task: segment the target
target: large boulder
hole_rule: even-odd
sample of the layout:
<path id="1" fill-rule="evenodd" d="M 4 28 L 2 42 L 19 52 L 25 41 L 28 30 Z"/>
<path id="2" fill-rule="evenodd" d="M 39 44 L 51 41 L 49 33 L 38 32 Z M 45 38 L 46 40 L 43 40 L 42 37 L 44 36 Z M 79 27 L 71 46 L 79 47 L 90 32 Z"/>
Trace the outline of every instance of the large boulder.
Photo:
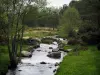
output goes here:
<path id="1" fill-rule="evenodd" d="M 54 38 L 50 37 L 45 37 L 41 39 L 42 44 L 43 43 L 50 44 L 54 44 L 54 42 L 58 42 L 58 40 Z"/>
<path id="2" fill-rule="evenodd" d="M 58 45 L 58 44 L 55 40 L 53 43 L 54 45 Z"/>
<path id="3" fill-rule="evenodd" d="M 32 53 L 27 51 L 23 51 L 21 52 L 22 56 L 23 57 L 32 57 Z"/>
<path id="4" fill-rule="evenodd" d="M 28 40 L 27 38 L 27 43 L 30 45 L 39 45 L 40 41 L 36 39 L 30 38 Z"/>
<path id="5" fill-rule="evenodd" d="M 57 59 L 61 58 L 61 52 L 49 52 L 47 56 L 51 58 L 57 58 Z"/>
<path id="6" fill-rule="evenodd" d="M 48 64 L 45 62 L 40 62 L 40 64 Z"/>
<path id="7" fill-rule="evenodd" d="M 52 49 L 52 52 L 58 52 L 59 50 L 59 48 L 55 48 L 57 49 Z"/>

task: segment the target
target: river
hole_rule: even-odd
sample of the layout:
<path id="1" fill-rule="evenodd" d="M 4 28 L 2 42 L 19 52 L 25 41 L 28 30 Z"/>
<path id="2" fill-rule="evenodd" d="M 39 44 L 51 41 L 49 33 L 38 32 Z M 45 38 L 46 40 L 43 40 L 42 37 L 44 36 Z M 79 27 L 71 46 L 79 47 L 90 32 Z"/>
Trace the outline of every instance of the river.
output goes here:
<path id="1" fill-rule="evenodd" d="M 17 69 L 13 71 L 9 70 L 7 74 L 5 75 L 53 75 L 57 72 L 56 71 L 59 66 L 57 65 L 56 67 L 56 64 L 62 62 L 63 58 L 66 54 L 65 52 L 61 52 L 61 58 L 60 59 L 56 59 L 47 57 L 48 52 L 52 51 L 53 50 L 48 48 L 52 47 L 54 49 L 58 48 L 58 44 L 57 43 L 53 44 L 45 44 L 41 43 L 39 48 L 35 49 L 33 53 L 31 58 L 25 58 L 21 59 L 21 62 L 23 63 L 19 63 Z M 45 62 L 45 64 L 41 64 L 41 62 Z"/>

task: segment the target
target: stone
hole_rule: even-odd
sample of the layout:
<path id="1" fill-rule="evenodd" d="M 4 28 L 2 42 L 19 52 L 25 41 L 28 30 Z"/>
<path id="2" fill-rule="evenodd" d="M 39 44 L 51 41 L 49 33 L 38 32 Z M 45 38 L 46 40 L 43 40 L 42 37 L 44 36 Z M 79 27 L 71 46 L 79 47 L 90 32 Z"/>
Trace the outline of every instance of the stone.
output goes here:
<path id="1" fill-rule="evenodd" d="M 30 45 L 36 45 L 40 42 L 36 39 L 30 38 L 28 40 L 27 38 L 27 43 Z"/>
<path id="2" fill-rule="evenodd" d="M 72 49 L 67 49 L 68 52 L 72 51 Z"/>
<path id="3" fill-rule="evenodd" d="M 59 63 L 55 63 L 55 66 L 59 66 Z"/>
<path id="4" fill-rule="evenodd" d="M 45 62 L 40 62 L 40 64 L 48 64 Z"/>
<path id="5" fill-rule="evenodd" d="M 42 50 L 37 50 L 39 52 Z"/>
<path id="6" fill-rule="evenodd" d="M 27 51 L 22 51 L 21 53 L 23 57 L 32 57 L 32 53 Z"/>
<path id="7" fill-rule="evenodd" d="M 69 49 L 65 50 L 62 48 L 58 49 L 61 51 L 68 52 L 72 51 L 72 49 Z"/>
<path id="8" fill-rule="evenodd" d="M 53 67 L 48 67 L 51 69 Z"/>
<path id="9" fill-rule="evenodd" d="M 51 47 L 49 47 L 49 49 L 54 49 Z"/>
<path id="10" fill-rule="evenodd" d="M 21 71 L 23 70 L 19 70 L 17 71 Z"/>
<path id="11" fill-rule="evenodd" d="M 57 59 L 61 58 L 61 52 L 49 52 L 47 56 L 51 58 L 56 58 Z"/>
<path id="12" fill-rule="evenodd" d="M 38 44 L 34 46 L 35 49 L 40 47 L 40 45 Z"/>
<path id="13" fill-rule="evenodd" d="M 55 69 L 53 70 L 54 74 L 57 70 Z"/>
<path id="14" fill-rule="evenodd" d="M 52 43 L 55 45 L 59 45 L 58 44 L 56 41 Z"/>
<path id="15" fill-rule="evenodd" d="M 59 48 L 55 48 L 57 49 L 53 49 L 52 52 L 58 52 L 59 50 Z"/>

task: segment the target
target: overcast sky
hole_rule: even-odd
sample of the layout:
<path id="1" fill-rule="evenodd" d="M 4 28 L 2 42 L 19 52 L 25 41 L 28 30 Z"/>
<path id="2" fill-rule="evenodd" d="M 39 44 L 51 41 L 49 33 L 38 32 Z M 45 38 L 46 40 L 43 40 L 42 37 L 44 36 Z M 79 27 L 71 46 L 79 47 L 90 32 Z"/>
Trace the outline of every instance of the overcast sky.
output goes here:
<path id="1" fill-rule="evenodd" d="M 49 6 L 54 6 L 59 7 L 64 5 L 65 4 L 69 5 L 67 4 L 69 4 L 71 0 L 46 0 L 50 3 Z"/>

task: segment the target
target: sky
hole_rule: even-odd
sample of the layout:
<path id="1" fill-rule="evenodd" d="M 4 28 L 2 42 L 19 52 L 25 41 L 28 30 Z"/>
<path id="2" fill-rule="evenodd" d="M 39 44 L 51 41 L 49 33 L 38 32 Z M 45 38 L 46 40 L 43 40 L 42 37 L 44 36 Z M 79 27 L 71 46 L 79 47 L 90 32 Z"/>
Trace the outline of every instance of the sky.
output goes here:
<path id="1" fill-rule="evenodd" d="M 71 0 L 46 0 L 50 3 L 49 4 L 48 6 L 52 6 L 57 7 L 63 6 L 65 4 L 69 5 L 67 4 L 69 4 Z"/>

